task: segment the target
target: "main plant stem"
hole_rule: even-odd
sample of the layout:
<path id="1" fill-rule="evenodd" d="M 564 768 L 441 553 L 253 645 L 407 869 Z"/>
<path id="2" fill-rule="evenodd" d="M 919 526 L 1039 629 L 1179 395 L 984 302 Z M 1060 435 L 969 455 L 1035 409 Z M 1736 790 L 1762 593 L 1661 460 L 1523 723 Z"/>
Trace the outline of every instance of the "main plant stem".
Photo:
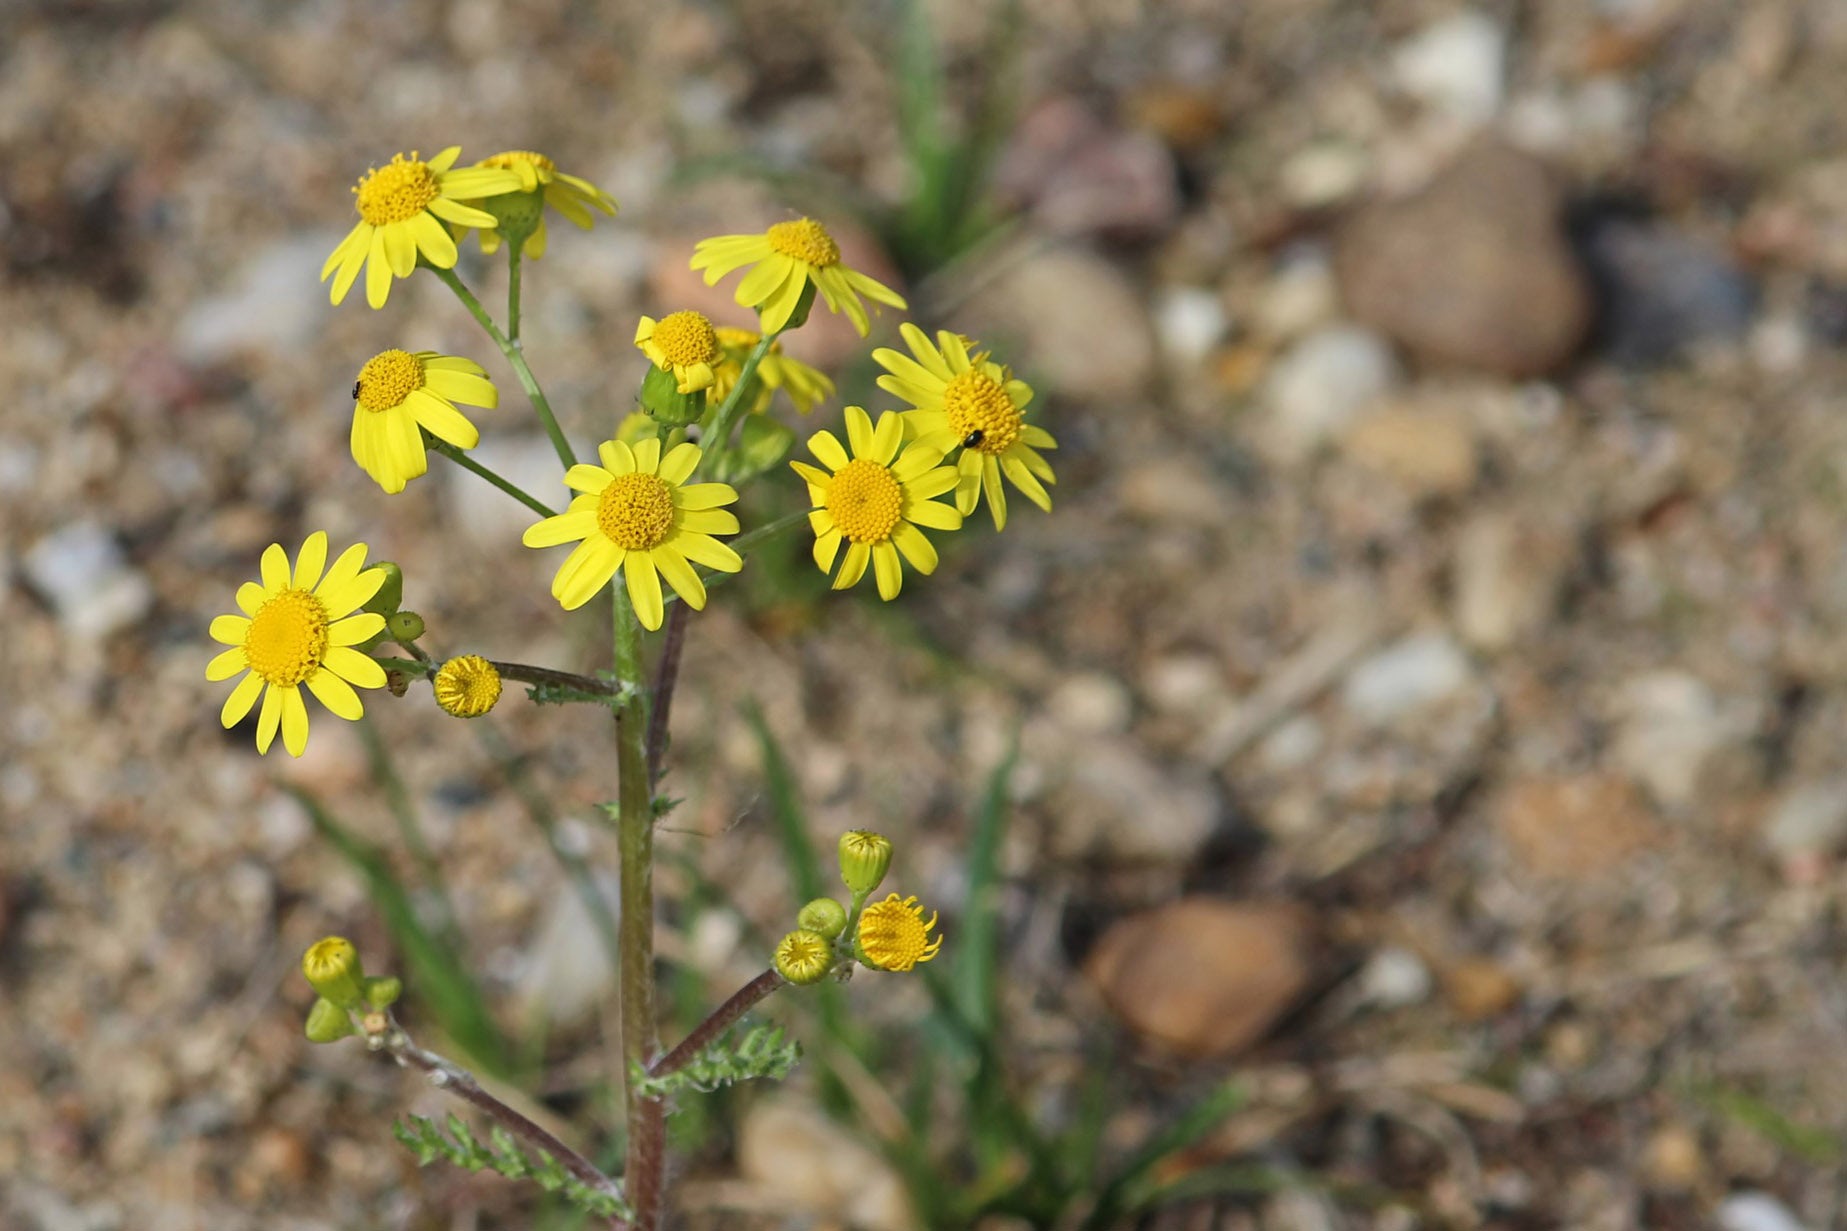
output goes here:
<path id="1" fill-rule="evenodd" d="M 618 808 L 621 908 L 619 929 L 622 1047 L 626 1070 L 627 1148 L 625 1184 L 634 1213 L 634 1231 L 657 1231 L 663 1202 L 665 1109 L 662 1100 L 640 1095 L 635 1077 L 648 1071 L 658 1049 L 654 1006 L 652 858 L 654 815 L 646 744 L 649 702 L 643 678 L 641 630 L 620 576 L 613 582 L 613 636 L 616 672 L 621 683 L 633 686 L 616 710 L 619 785 Z"/>

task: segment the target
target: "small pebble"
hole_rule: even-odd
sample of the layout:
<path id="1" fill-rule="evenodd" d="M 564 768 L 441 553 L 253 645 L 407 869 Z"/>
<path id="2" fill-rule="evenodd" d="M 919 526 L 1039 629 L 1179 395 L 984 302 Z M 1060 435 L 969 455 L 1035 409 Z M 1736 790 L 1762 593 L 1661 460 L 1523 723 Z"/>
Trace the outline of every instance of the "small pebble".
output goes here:
<path id="1" fill-rule="evenodd" d="M 1489 122 L 1500 107 L 1504 90 L 1505 31 L 1493 18 L 1472 10 L 1463 10 L 1432 24 L 1396 47 L 1391 61 L 1393 80 L 1403 91 L 1450 118 L 1474 127 Z"/>
<path id="2" fill-rule="evenodd" d="M 1748 1190 L 1734 1193 L 1721 1202 L 1716 1212 L 1716 1220 L 1722 1231 L 1806 1231 L 1805 1225 L 1781 1201 L 1766 1193 Z"/>
<path id="3" fill-rule="evenodd" d="M 1472 669 L 1466 656 L 1446 634 L 1434 632 L 1413 635 L 1360 663 L 1348 677 L 1341 694 L 1344 706 L 1357 720 L 1380 727 L 1405 714 L 1462 690 L 1472 678 Z"/>
<path id="4" fill-rule="evenodd" d="M 65 634 L 80 640 L 100 640 L 137 622 L 151 610 L 155 598 L 149 578 L 129 563 L 111 531 L 98 521 L 82 520 L 68 524 L 38 540 L 25 554 L 22 563 L 26 580 L 52 607 Z"/>
<path id="5" fill-rule="evenodd" d="M 1398 1008 L 1420 1003 L 1430 995 L 1434 982 L 1430 969 L 1419 956 L 1407 949 L 1389 946 L 1376 952 L 1360 972 L 1359 987 L 1365 999 L 1384 1008 Z"/>
<path id="6" fill-rule="evenodd" d="M 1361 410 L 1391 389 L 1399 378 L 1398 366 L 1386 344 L 1377 335 L 1353 325 L 1338 325 L 1322 328 L 1302 338 L 1273 368 L 1265 385 L 1263 399 L 1268 411 L 1264 442 L 1284 461 L 1303 461 L 1319 446 L 1340 432 Z"/>

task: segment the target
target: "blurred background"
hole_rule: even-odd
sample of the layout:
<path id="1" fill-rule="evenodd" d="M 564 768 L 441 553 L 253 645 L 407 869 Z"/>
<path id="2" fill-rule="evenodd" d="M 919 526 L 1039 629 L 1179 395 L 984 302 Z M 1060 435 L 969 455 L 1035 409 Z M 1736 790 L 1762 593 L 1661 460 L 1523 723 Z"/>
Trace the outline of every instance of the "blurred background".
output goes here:
<path id="1" fill-rule="evenodd" d="M 397 283 L 384 310 L 327 305 L 318 267 L 351 224 L 351 184 L 398 151 L 537 149 L 615 194 L 623 212 L 586 235 L 560 222 L 525 280 L 527 352 L 581 450 L 627 413 L 646 361 L 630 344 L 638 314 L 731 306 L 685 270 L 693 240 L 811 212 L 843 235 L 852 262 L 906 289 L 915 320 L 977 335 L 1040 391 L 1033 414 L 1059 437 L 1054 514 L 1016 502 L 1004 536 L 977 518 L 895 605 L 826 594 L 799 538 L 760 558 L 694 622 L 677 702 L 659 885 L 668 1037 L 759 969 L 841 829 L 876 826 L 900 842 L 891 886 L 943 910 L 946 948 L 930 979 L 870 978 L 767 1008 L 808 1050 L 794 1081 L 696 1099 L 674 1120 L 681 1225 L 732 1227 L 1818 1228 L 1842 1225 L 1847 1043 L 1840 858 L 1847 838 L 1847 366 L 1847 8 L 1832 0 L 1255 0 L 638 4 L 621 0 L 6 0 L 0 22 L 0 1226 L 25 1230 L 573 1226 L 572 1215 L 499 1178 L 417 1166 L 389 1137 L 393 1115 L 447 1110 L 428 1088 L 352 1046 L 308 1047 L 300 950 L 333 931 L 409 982 L 410 1029 L 503 1080 L 507 1097 L 593 1151 L 619 1120 L 614 1001 L 598 925 L 615 861 L 594 805 L 614 795 L 613 745 L 597 714 L 507 700 L 475 725 L 381 695 L 358 726 L 316 716 L 307 756 L 257 758 L 249 730 L 220 731 L 205 632 L 268 545 L 319 529 L 400 562 L 438 650 L 587 668 L 607 665 L 601 617 L 564 617 L 546 594 L 555 558 L 518 547 L 527 512 L 446 465 L 386 498 L 346 454 L 352 378 L 390 345 L 474 356 L 502 386 L 479 455 L 540 493 L 557 491 L 551 452 L 500 358 L 433 278 Z M 789 343 L 842 386 L 799 430 L 837 425 L 842 400 L 889 407 L 853 334 L 824 316 Z M 801 500 L 786 475 L 749 498 L 747 527 Z M 470 253 L 459 271 L 499 311 L 506 270 Z"/>

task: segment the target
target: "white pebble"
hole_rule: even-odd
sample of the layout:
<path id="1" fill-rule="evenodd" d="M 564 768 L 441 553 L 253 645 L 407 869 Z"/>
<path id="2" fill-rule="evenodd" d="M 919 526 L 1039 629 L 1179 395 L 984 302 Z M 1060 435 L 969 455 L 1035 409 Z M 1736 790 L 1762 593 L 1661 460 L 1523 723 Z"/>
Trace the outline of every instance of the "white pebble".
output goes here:
<path id="1" fill-rule="evenodd" d="M 1504 85 L 1505 32 L 1496 21 L 1482 13 L 1465 10 L 1432 24 L 1398 46 L 1392 58 L 1392 75 L 1400 89 L 1433 109 L 1471 126 L 1491 121 L 1501 104 Z"/>
<path id="2" fill-rule="evenodd" d="M 66 635 L 86 640 L 103 638 L 140 620 L 152 607 L 154 596 L 150 580 L 128 562 L 111 532 L 99 522 L 84 520 L 67 524 L 36 542 L 22 560 L 26 579 L 51 604 Z"/>
<path id="3" fill-rule="evenodd" d="M 1805 1231 L 1804 1226 L 1789 1209 L 1774 1197 L 1758 1191 L 1742 1191 L 1733 1194 L 1720 1203 L 1716 1212 L 1716 1220 L 1722 1231 Z"/>
<path id="4" fill-rule="evenodd" d="M 1468 683 L 1472 673 L 1468 659 L 1449 637 L 1440 633 L 1423 633 L 1410 636 L 1359 664 L 1348 677 L 1343 692 L 1343 702 L 1350 713 L 1367 724 L 1383 725 L 1402 715 L 1457 692 Z"/>

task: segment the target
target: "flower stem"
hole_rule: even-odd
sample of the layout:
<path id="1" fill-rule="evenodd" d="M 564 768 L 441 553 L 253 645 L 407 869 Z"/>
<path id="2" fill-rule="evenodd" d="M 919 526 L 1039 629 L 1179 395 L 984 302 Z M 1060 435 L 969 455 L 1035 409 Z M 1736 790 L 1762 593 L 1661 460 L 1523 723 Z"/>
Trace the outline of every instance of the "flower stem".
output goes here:
<path id="1" fill-rule="evenodd" d="M 432 267 L 432 272 L 447 285 L 492 339 L 514 371 L 543 425 L 562 463 L 567 468 L 577 463 L 574 453 L 524 356 L 521 344 L 502 332 L 479 301 L 452 270 Z"/>
<path id="2" fill-rule="evenodd" d="M 657 784 L 662 772 L 662 760 L 666 746 L 668 721 L 685 641 L 689 608 L 684 604 L 676 604 L 666 612 L 664 639 L 656 670 L 652 691 L 646 742 L 646 760 L 650 785 Z"/>
<path id="3" fill-rule="evenodd" d="M 754 1006 L 785 985 L 786 980 L 772 968 L 764 972 L 742 987 L 691 1031 L 679 1044 L 657 1060 L 649 1071 L 650 1077 L 659 1077 L 675 1072 L 693 1060 Z"/>
<path id="4" fill-rule="evenodd" d="M 425 1073 L 433 1086 L 444 1089 L 476 1107 L 525 1144 L 553 1157 L 584 1186 L 627 1204 L 622 1187 L 578 1152 L 571 1149 L 550 1132 L 485 1091 L 471 1073 L 441 1055 L 417 1046 L 394 1021 L 385 1034 L 374 1043 L 401 1065 Z M 618 1217 L 612 1220 L 612 1228 L 627 1228 L 629 1224 Z"/>
<path id="5" fill-rule="evenodd" d="M 760 363 L 782 331 L 763 334 L 746 358 L 736 382 L 714 417 L 712 429 L 705 439 L 705 456 L 702 468 L 708 473 L 721 473 L 716 460 L 728 451 L 729 438 Z"/>
<path id="6" fill-rule="evenodd" d="M 480 477 L 542 516 L 554 516 L 555 512 L 543 503 L 489 468 L 474 460 L 459 448 L 437 438 L 430 436 L 425 432 L 425 442 L 428 447 L 446 457 L 456 464 Z"/>
<path id="7" fill-rule="evenodd" d="M 617 678 L 627 689 L 616 711 L 619 787 L 618 810 L 621 910 L 619 924 L 622 1045 L 626 1072 L 647 1071 L 657 1050 L 654 987 L 652 864 L 654 823 L 652 786 L 646 756 L 648 696 L 643 686 L 641 629 L 624 586 L 619 578 L 613 586 L 613 638 Z M 632 1080 L 626 1091 L 628 1136 L 625 1176 L 633 1209 L 635 1231 L 657 1231 L 663 1204 L 665 1113 L 663 1100 L 642 1096 Z"/>
<path id="8" fill-rule="evenodd" d="M 509 260 L 508 321 L 507 337 L 509 341 L 517 345 L 520 339 L 520 324 L 523 241 L 508 244 Z"/>
<path id="9" fill-rule="evenodd" d="M 490 664 L 503 678 L 536 685 L 545 685 L 610 698 L 621 697 L 624 691 L 622 683 L 534 665 L 490 660 Z M 433 676 L 442 664 L 431 661 L 413 660 L 394 657 L 374 658 L 387 669 L 402 671 L 412 675 Z"/>

